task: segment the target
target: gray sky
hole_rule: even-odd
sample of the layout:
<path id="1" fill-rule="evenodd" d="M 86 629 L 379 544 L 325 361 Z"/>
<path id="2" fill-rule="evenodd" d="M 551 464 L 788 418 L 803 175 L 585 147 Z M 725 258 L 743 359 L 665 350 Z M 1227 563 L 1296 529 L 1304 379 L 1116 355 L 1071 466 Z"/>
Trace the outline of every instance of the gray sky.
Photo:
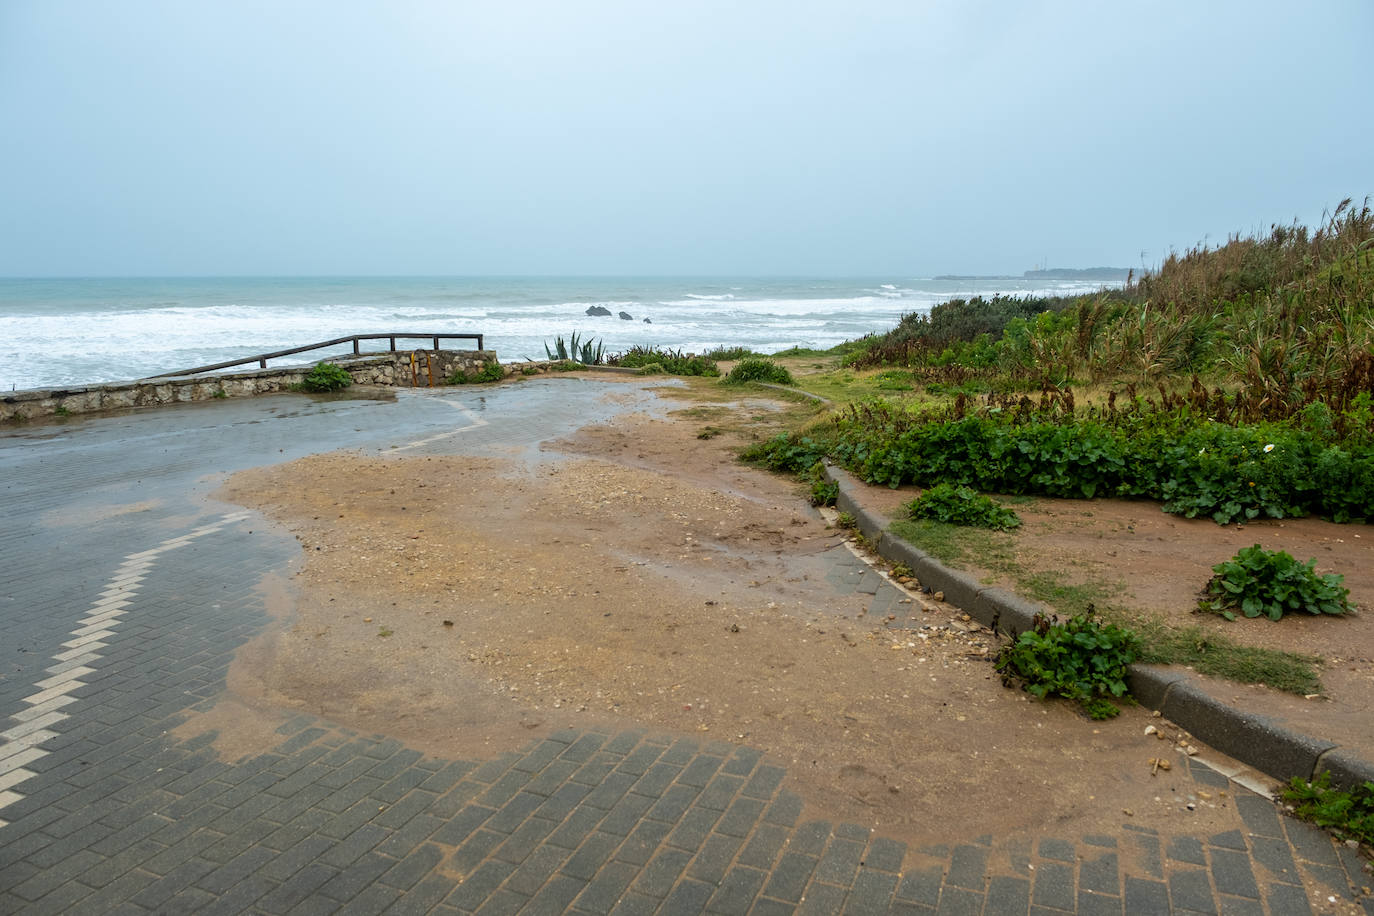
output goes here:
<path id="1" fill-rule="evenodd" d="M 367 274 L 859 274 L 1013 273 L 1039 266 L 1153 265 L 1172 248 L 1297 219 L 1311 224 L 1344 197 L 1374 194 L 1374 3 L 1364 0 L 1209 2 L 923 2 L 919 0 L 452 0 L 445 2 L 318 0 L 0 0 L 0 275 Z"/>

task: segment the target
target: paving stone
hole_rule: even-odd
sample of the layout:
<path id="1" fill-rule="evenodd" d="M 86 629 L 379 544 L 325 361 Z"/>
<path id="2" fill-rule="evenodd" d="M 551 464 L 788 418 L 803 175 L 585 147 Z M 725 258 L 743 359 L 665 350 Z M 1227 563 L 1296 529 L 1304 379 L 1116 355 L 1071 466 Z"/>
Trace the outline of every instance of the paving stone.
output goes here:
<path id="1" fill-rule="evenodd" d="M 713 833 L 708 838 L 689 868 L 688 873 L 692 878 L 714 884 L 719 884 L 735 858 L 742 844 L 741 839 Z"/>
<path id="2" fill-rule="evenodd" d="M 1270 914 L 1284 914 L 1284 916 L 1308 916 L 1312 912 L 1305 893 L 1300 886 L 1277 884 L 1270 887 L 1266 897 Z"/>
<path id="3" fill-rule="evenodd" d="M 635 866 L 619 862 L 610 862 L 598 872 L 574 900 L 574 907 L 593 913 L 609 913 L 628 888 L 639 871 Z"/>
<path id="4" fill-rule="evenodd" d="M 1114 852 L 1091 859 L 1084 858 L 1079 864 L 1078 885 L 1080 890 L 1115 897 L 1121 894 L 1118 857 Z"/>
<path id="5" fill-rule="evenodd" d="M 1173 871 L 1168 878 L 1168 882 L 1171 904 L 1176 909 L 1188 910 L 1213 916 L 1217 913 L 1214 897 L 1208 878 L 1208 873 L 1203 869 L 1191 869 L 1181 868 Z"/>
<path id="6" fill-rule="evenodd" d="M 867 868 L 896 872 L 900 872 L 906 851 L 906 844 L 884 837 L 874 837 L 867 850 L 862 864 Z"/>
<path id="7" fill-rule="evenodd" d="M 986 910 L 991 914 L 1026 914 L 1029 908 L 1031 883 L 1028 879 L 1010 876 L 999 875 L 991 878 L 989 882 L 986 897 Z"/>
<path id="8" fill-rule="evenodd" d="M 768 875 L 765 871 L 744 866 L 737 866 L 730 869 L 721 882 L 716 892 L 709 900 L 707 906 L 707 912 L 725 914 L 729 916 L 745 916 Z"/>
<path id="9" fill-rule="evenodd" d="M 445 902 L 465 911 L 475 911 L 514 871 L 515 866 L 510 863 L 492 860 L 486 862 L 469 875 L 445 898 Z"/>
<path id="10" fill-rule="evenodd" d="M 1214 887 L 1219 893 L 1259 900 L 1259 890 L 1251 869 L 1249 857 L 1241 852 L 1225 849 L 1212 849 L 1211 854 L 1211 870 Z"/>
<path id="11" fill-rule="evenodd" d="M 711 833 L 712 829 L 721 812 L 705 808 L 692 808 L 685 812 L 668 838 L 668 843 L 673 846 L 694 851 L 703 847 Z"/>
<path id="12" fill-rule="evenodd" d="M 1073 844 L 1062 839 L 1044 838 L 1039 841 L 1038 854 L 1041 858 L 1057 860 L 1063 862 L 1073 862 L 1076 858 L 1076 852 Z"/>
<path id="13" fill-rule="evenodd" d="M 932 909 L 938 905 L 943 875 L 939 867 L 915 871 L 910 871 L 903 875 L 895 895 L 897 900 L 926 906 Z"/>
<path id="14" fill-rule="evenodd" d="M 1198 838 L 1181 836 L 1171 838 L 1167 845 L 1167 858 L 1173 861 L 1205 866 L 1207 862 L 1202 843 Z"/>
<path id="15" fill-rule="evenodd" d="M 808 888 L 796 911 L 799 914 L 815 914 L 815 916 L 830 916 L 841 912 L 847 892 L 845 888 L 813 882 Z"/>
<path id="16" fill-rule="evenodd" d="M 819 861 L 818 857 L 790 851 L 784 853 L 774 869 L 763 891 L 766 896 L 793 903 L 799 902 L 814 872 Z M 938 879 L 935 891 L 938 899 Z"/>
<path id="17" fill-rule="evenodd" d="M 1282 822 L 1284 831 L 1296 858 L 1306 862 L 1324 866 L 1338 867 L 1339 863 L 1332 840 L 1325 832 L 1300 821 L 1289 818 Z"/>
<path id="18" fill-rule="evenodd" d="M 987 866 L 987 851 L 979 847 L 962 845 L 955 848 L 951 857 L 951 863 L 946 879 L 948 885 L 973 890 L 981 893 L 984 889 Z"/>
<path id="19" fill-rule="evenodd" d="M 706 882 L 684 878 L 673 890 L 660 908 L 660 912 L 665 914 L 690 913 L 702 912 L 711 896 L 716 889 L 714 885 Z"/>
<path id="20" fill-rule="evenodd" d="M 857 914 L 876 913 L 884 913 L 890 904 L 897 886 L 898 876 L 894 873 L 862 869 L 856 877 L 845 902 L 844 912 Z"/>
<path id="21" fill-rule="evenodd" d="M 663 842 L 671 829 L 671 825 L 665 823 L 647 820 L 640 820 L 616 853 L 617 860 L 641 866 L 646 864 Z"/>
<path id="22" fill-rule="evenodd" d="M 937 913 L 952 916 L 975 916 L 982 913 L 985 901 L 984 894 L 961 888 L 946 886 L 941 892 Z"/>
<path id="23" fill-rule="evenodd" d="M 1072 866 L 1051 862 L 1043 862 L 1037 866 L 1033 883 L 1033 891 L 1032 902 L 1037 905 L 1065 910 L 1073 910 L 1076 903 L 1076 893 Z"/>
<path id="24" fill-rule="evenodd" d="M 1123 906 L 1124 900 L 1120 897 L 1095 893 L 1091 891 L 1080 889 L 1078 895 L 1076 913 L 1080 916 L 1120 916 L 1124 913 Z"/>
<path id="25" fill-rule="evenodd" d="M 1168 885 L 1162 881 L 1126 876 L 1124 883 L 1124 895 L 1123 899 L 1125 911 L 1133 916 L 1167 916 L 1170 912 Z"/>

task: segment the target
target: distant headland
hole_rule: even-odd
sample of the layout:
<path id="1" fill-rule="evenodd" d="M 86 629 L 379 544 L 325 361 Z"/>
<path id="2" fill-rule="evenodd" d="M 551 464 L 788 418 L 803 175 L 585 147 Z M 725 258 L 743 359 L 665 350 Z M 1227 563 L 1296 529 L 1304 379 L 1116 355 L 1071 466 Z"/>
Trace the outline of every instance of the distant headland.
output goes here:
<path id="1" fill-rule="evenodd" d="M 1078 269 L 1061 268 L 1030 270 L 1024 271 L 1022 276 L 1028 279 L 1065 279 L 1126 281 L 1131 273 L 1131 268 L 1101 267 L 1094 268 Z"/>

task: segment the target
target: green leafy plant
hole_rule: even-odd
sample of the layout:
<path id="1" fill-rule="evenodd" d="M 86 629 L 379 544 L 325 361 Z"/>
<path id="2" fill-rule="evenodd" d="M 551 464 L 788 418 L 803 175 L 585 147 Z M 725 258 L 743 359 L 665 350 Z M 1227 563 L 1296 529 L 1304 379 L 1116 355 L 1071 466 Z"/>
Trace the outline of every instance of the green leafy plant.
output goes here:
<path id="1" fill-rule="evenodd" d="M 1374 782 L 1366 781 L 1350 792 L 1330 787 L 1330 774 L 1324 771 L 1315 782 L 1308 782 L 1295 776 L 1283 793 L 1283 800 L 1293 806 L 1293 813 L 1298 817 L 1330 830 L 1343 839 L 1352 839 L 1367 845 L 1374 844 Z"/>
<path id="2" fill-rule="evenodd" d="M 557 337 L 553 348 L 545 344 L 546 354 L 550 360 L 571 360 L 587 365 L 601 365 L 604 359 L 604 347 L 602 343 L 589 338 L 579 340 L 579 332 L 573 332 L 569 342 L 565 342 L 561 336 Z"/>
<path id="3" fill-rule="evenodd" d="M 1036 614 L 1033 627 L 999 650 L 995 665 L 1007 686 L 1019 681 L 1027 691 L 1040 698 L 1056 695 L 1076 701 L 1092 719 L 1114 718 L 1120 711 L 1112 700 L 1128 695 L 1125 680 L 1127 666 L 1137 659 L 1140 651 L 1138 637 L 1128 629 L 1096 619 L 1091 605 L 1086 614 L 1073 616 L 1061 624 L 1055 615 Z"/>
<path id="4" fill-rule="evenodd" d="M 494 382 L 504 379 L 504 370 L 498 361 L 493 361 L 486 364 L 479 370 L 470 374 L 461 368 L 456 368 L 447 380 L 448 384 L 457 385 Z"/>
<path id="5" fill-rule="evenodd" d="M 1001 505 L 986 495 L 977 492 L 968 487 L 942 483 L 927 489 L 921 496 L 907 504 L 905 508 L 909 517 L 929 519 L 959 525 L 1001 530 L 1010 530 L 1020 526 L 1021 520 L 1014 511 Z"/>
<path id="6" fill-rule="evenodd" d="M 637 346 L 621 354 L 615 355 L 607 358 L 607 364 L 631 368 L 640 368 L 646 371 L 656 371 L 649 368 L 657 365 L 657 371 L 673 375 L 715 377 L 719 372 L 714 359 L 709 357 L 686 354 L 679 350 L 663 349 Z"/>
<path id="7" fill-rule="evenodd" d="M 724 384 L 742 384 L 750 382 L 758 382 L 787 385 L 795 385 L 795 380 L 786 368 L 765 357 L 747 357 L 740 360 L 723 379 Z"/>
<path id="8" fill-rule="evenodd" d="M 1348 600 L 1349 590 L 1342 585 L 1343 576 L 1334 573 L 1320 574 L 1315 573 L 1315 557 L 1303 564 L 1285 551 L 1269 551 L 1256 544 L 1251 547 L 1240 549 L 1234 557 L 1213 567 L 1214 576 L 1207 583 L 1206 594 L 1213 597 L 1200 602 L 1203 609 L 1216 612 L 1231 620 L 1235 619 L 1234 607 L 1248 617 L 1266 616 L 1278 621 L 1287 612 L 1340 615 L 1352 610 Z"/>
<path id="9" fill-rule="evenodd" d="M 841 529 L 857 529 L 857 519 L 851 513 L 845 512 L 840 512 L 834 524 Z"/>
<path id="10" fill-rule="evenodd" d="M 834 506 L 839 494 L 839 483 L 827 479 L 823 464 L 817 461 L 806 475 L 810 483 L 810 490 L 809 499 L 812 505 L 819 506 Z"/>
<path id="11" fill-rule="evenodd" d="M 305 375 L 300 383 L 301 389 L 311 392 L 326 392 L 339 390 L 349 387 L 352 383 L 352 377 L 345 369 L 336 364 L 328 362 L 321 362 Z"/>

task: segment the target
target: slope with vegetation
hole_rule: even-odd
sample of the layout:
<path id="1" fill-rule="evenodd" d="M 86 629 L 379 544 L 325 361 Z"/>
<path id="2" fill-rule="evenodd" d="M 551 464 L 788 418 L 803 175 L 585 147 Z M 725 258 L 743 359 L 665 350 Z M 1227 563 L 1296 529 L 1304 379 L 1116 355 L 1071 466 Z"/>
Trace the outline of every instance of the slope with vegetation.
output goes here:
<path id="1" fill-rule="evenodd" d="M 1106 497 L 1156 500 L 1167 512 L 1225 523 L 1315 515 L 1343 524 L 1374 519 L 1374 210 L 1345 201 L 1316 229 L 1275 225 L 1267 235 L 1231 238 L 1218 248 L 1195 247 L 1118 288 L 1078 297 L 956 299 L 904 318 L 890 331 L 807 357 L 831 366 L 797 382 L 841 405 L 803 427 L 751 446 L 745 458 L 774 469 L 804 473 L 826 457 L 872 484 L 965 487 L 991 493 L 1087 499 Z M 1240 646 L 1189 626 L 1172 627 L 1118 608 L 1102 608 L 1141 633 L 1143 659 L 1179 663 L 1304 694 L 1320 690 L 1310 657 Z M 1291 588 L 1277 576 L 1272 601 L 1287 600 Z"/>

